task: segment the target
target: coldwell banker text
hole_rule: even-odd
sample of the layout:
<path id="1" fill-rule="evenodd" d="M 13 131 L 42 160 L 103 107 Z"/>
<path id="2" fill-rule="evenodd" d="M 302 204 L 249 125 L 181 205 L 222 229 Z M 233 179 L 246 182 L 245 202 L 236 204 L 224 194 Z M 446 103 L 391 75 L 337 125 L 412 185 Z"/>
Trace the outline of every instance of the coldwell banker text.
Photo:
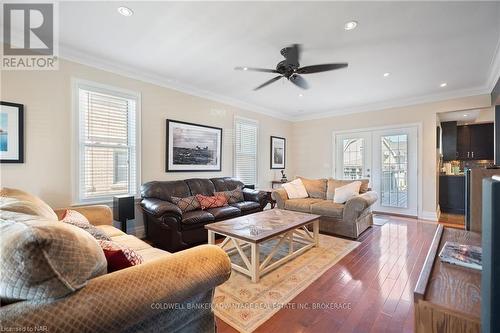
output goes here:
<path id="1" fill-rule="evenodd" d="M 57 44 L 57 31 L 55 23 L 55 3 L 3 3 L 3 48 L 1 66 L 1 70 L 51 70 L 58 69 Z"/>

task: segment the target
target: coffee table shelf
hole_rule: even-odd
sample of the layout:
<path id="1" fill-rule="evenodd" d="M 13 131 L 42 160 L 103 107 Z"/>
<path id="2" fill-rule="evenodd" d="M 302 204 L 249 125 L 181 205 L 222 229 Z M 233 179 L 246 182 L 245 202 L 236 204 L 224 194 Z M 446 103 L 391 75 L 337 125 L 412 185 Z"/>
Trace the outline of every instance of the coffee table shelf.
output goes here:
<path id="1" fill-rule="evenodd" d="M 205 227 L 208 231 L 208 244 L 215 244 L 215 234 L 226 236 L 219 245 L 230 255 L 237 253 L 243 261 L 243 266 L 232 262 L 232 269 L 250 277 L 253 282 L 258 282 L 260 277 L 319 244 L 319 215 L 296 212 L 277 209 L 273 209 L 257 213 L 207 225 Z M 270 253 L 260 262 L 260 244 L 273 240 L 277 240 Z M 272 261 L 280 248 L 286 244 L 288 245 L 288 254 L 272 263 Z M 245 249 L 250 248 L 250 257 L 245 253 Z M 312 224 L 312 232 L 306 228 Z M 295 248 L 295 243 L 301 244 L 301 247 Z"/>

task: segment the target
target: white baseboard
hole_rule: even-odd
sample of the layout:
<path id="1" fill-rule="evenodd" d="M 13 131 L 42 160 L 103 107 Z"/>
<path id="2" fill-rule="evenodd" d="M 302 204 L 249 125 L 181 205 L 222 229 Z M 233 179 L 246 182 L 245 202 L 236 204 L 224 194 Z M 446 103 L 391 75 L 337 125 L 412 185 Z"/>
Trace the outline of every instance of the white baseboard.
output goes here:
<path id="1" fill-rule="evenodd" d="M 420 219 L 437 222 L 439 219 L 439 210 L 435 211 L 422 211 L 421 215 L 419 216 L 419 220 Z"/>

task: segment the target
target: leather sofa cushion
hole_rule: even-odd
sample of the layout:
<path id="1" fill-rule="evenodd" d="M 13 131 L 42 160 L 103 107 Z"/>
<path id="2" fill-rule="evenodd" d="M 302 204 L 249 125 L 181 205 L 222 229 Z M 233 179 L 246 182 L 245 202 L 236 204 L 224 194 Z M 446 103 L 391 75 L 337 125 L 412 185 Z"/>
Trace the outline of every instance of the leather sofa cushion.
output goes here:
<path id="1" fill-rule="evenodd" d="M 327 184 L 328 180 L 324 178 L 322 179 L 310 179 L 302 177 L 298 177 L 296 178 L 300 178 L 307 191 L 310 198 L 313 198 L 326 199 L 327 191 Z"/>
<path id="2" fill-rule="evenodd" d="M 341 220 L 343 218 L 344 204 L 339 204 L 329 200 L 324 200 L 321 202 L 315 203 L 311 205 L 311 213 L 313 214 L 317 214 L 322 216 L 326 216 L 334 218 Z"/>
<path id="3" fill-rule="evenodd" d="M 205 211 L 213 215 L 216 220 L 220 220 L 239 216 L 241 215 L 241 211 L 237 208 L 232 206 L 223 206 L 225 207 L 210 208 Z"/>
<path id="4" fill-rule="evenodd" d="M 195 195 L 199 194 L 207 196 L 211 196 L 214 194 L 215 190 L 214 184 L 208 179 L 196 178 L 192 178 L 190 179 L 186 179 L 185 181 L 189 188 L 190 189 L 191 195 L 196 196 Z"/>
<path id="5" fill-rule="evenodd" d="M 231 191 L 237 189 L 242 189 L 245 185 L 240 181 L 236 179 L 229 177 L 221 177 L 219 178 L 212 178 L 210 179 L 214 185 L 216 191 L 220 192 L 223 191 Z"/>
<path id="6" fill-rule="evenodd" d="M 171 202 L 171 198 L 172 196 L 184 198 L 190 196 L 190 190 L 186 182 L 182 180 L 176 181 L 153 181 L 145 183 L 141 187 L 141 194 L 142 198 L 155 198 Z"/>
<path id="7" fill-rule="evenodd" d="M 329 178 L 327 184 L 327 195 L 326 199 L 329 200 L 333 200 L 334 198 L 335 193 L 335 189 L 339 187 L 344 186 L 357 180 L 341 180 L 337 179 Z M 368 191 L 369 179 L 360 179 L 357 181 L 361 181 L 361 184 L 359 193 L 362 194 L 367 192 Z"/>
<path id="8" fill-rule="evenodd" d="M 240 201 L 242 202 L 233 203 L 229 205 L 239 209 L 243 212 L 245 212 L 253 210 L 260 209 L 260 205 L 258 202 L 250 201 Z"/>
<path id="9" fill-rule="evenodd" d="M 215 218 L 212 214 L 206 211 L 200 210 L 194 210 L 196 211 L 192 211 L 184 213 L 182 217 L 182 223 L 188 224 L 192 224 L 205 223 L 212 222 L 216 219 Z"/>
<path id="10" fill-rule="evenodd" d="M 322 199 L 310 198 L 304 198 L 302 199 L 290 199 L 285 201 L 285 209 L 295 211 L 309 213 L 311 212 L 311 205 L 315 203 L 317 203 L 323 201 Z"/>

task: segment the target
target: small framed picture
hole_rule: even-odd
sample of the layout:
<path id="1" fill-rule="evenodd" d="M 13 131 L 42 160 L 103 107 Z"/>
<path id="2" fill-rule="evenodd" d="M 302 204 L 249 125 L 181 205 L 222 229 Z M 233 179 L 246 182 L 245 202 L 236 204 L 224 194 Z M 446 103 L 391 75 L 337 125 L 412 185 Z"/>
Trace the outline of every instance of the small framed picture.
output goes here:
<path id="1" fill-rule="evenodd" d="M 24 106 L 20 104 L 0 101 L 0 163 L 24 163 Z"/>
<path id="2" fill-rule="evenodd" d="M 286 139 L 284 138 L 279 137 L 271 136 L 271 169 L 285 169 L 286 153 Z"/>
<path id="3" fill-rule="evenodd" d="M 166 172 L 221 171 L 222 147 L 222 128 L 208 126 L 177 121 L 167 119 L 166 162 Z"/>

